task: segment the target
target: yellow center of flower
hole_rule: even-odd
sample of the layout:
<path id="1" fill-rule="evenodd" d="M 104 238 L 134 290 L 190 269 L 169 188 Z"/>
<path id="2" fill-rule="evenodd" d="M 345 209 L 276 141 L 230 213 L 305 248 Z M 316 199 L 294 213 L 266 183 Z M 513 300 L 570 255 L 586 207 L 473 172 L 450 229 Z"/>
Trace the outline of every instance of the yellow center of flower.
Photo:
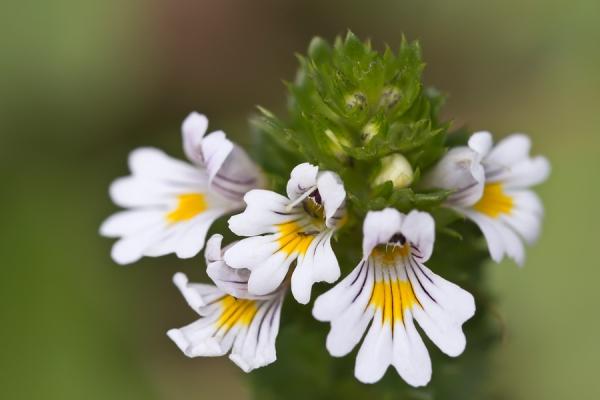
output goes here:
<path id="1" fill-rule="evenodd" d="M 493 218 L 497 218 L 502 214 L 509 214 L 513 211 L 514 203 L 513 198 L 505 193 L 501 183 L 485 184 L 482 197 L 473 207 L 475 210 Z"/>
<path id="2" fill-rule="evenodd" d="M 386 245 L 381 245 L 375 248 L 372 253 L 382 264 L 387 265 L 395 265 L 399 258 L 403 258 L 409 255 L 410 251 L 410 247 L 407 242 L 403 245 L 394 245 L 390 244 Z"/>
<path id="3" fill-rule="evenodd" d="M 236 325 L 249 326 L 257 312 L 256 300 L 238 299 L 228 295 L 219 300 L 222 307 L 222 311 L 221 315 L 216 323 L 217 327 L 228 329 Z"/>
<path id="4" fill-rule="evenodd" d="M 280 236 L 278 242 L 281 251 L 288 255 L 294 253 L 303 255 L 307 252 L 308 248 L 314 239 L 314 234 L 304 232 L 303 227 L 298 224 L 298 221 L 291 221 L 277 225 L 277 227 Z"/>
<path id="5" fill-rule="evenodd" d="M 392 324 L 396 321 L 402 321 L 404 316 L 404 312 L 412 307 L 419 302 L 409 281 L 399 280 L 392 280 L 390 281 L 382 281 L 376 282 L 370 300 L 370 304 L 378 310 L 382 310 L 382 322 Z"/>
<path id="6" fill-rule="evenodd" d="M 208 206 L 204 195 L 200 193 L 191 193 L 187 194 L 182 194 L 177 196 L 178 202 L 177 207 L 166 215 L 166 218 L 169 223 L 175 223 L 189 220 L 206 210 Z"/>
<path id="7" fill-rule="evenodd" d="M 320 204 L 310 197 L 303 201 L 303 206 L 306 212 L 314 219 L 316 223 L 322 223 L 325 217 L 324 214 L 324 205 Z"/>

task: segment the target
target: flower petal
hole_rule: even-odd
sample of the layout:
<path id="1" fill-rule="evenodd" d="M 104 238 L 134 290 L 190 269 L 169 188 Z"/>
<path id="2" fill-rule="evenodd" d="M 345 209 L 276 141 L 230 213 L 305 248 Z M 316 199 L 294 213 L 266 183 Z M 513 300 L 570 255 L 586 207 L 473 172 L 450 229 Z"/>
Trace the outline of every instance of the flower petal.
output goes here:
<path id="1" fill-rule="evenodd" d="M 213 180 L 225 162 L 227 158 L 233 150 L 234 146 L 232 142 L 226 138 L 226 134 L 222 131 L 215 131 L 206 136 L 202 141 L 201 146 L 204 161 L 204 165 L 209 175 L 209 181 Z"/>
<path id="2" fill-rule="evenodd" d="M 346 192 L 341 178 L 335 173 L 328 171 L 318 173 L 317 183 L 317 187 L 321 196 L 325 210 L 326 224 L 329 227 L 334 227 L 339 224 L 340 220 L 343 216 L 340 211 L 344 205 L 346 196 Z"/>
<path id="3" fill-rule="evenodd" d="M 174 203 L 174 197 L 181 191 L 180 187 L 171 186 L 145 178 L 140 178 L 131 176 L 118 178 L 112 182 L 109 189 L 111 198 L 115 204 L 125 208 L 146 207 L 160 207 L 167 208 L 170 204 Z"/>
<path id="4" fill-rule="evenodd" d="M 373 269 L 368 266 L 369 260 L 363 260 L 350 274 L 339 283 L 316 299 L 312 311 L 313 316 L 319 321 L 331 321 L 331 329 L 327 337 L 327 348 L 331 355 L 338 357 L 348 354 L 358 343 L 362 337 L 374 314 L 374 310 L 368 306 L 373 288 Z"/>
<path id="5" fill-rule="evenodd" d="M 206 167 L 209 174 L 209 181 L 213 189 L 226 197 L 235 201 L 241 201 L 243 197 L 248 191 L 258 188 L 264 184 L 262 175 L 255 163 L 250 159 L 245 151 L 227 139 L 222 131 L 218 131 L 210 134 L 202 141 L 202 149 Z"/>
<path id="6" fill-rule="evenodd" d="M 195 223 L 195 219 L 190 221 L 186 221 L 176 224 L 165 226 L 163 230 L 163 234 L 152 244 L 143 251 L 143 256 L 158 257 L 173 253 L 175 253 L 181 240 L 187 233 L 191 224 Z"/>
<path id="7" fill-rule="evenodd" d="M 467 147 L 459 147 L 451 149 L 425 176 L 422 185 L 428 188 L 435 188 L 451 190 L 456 190 L 448 197 L 447 202 L 452 205 L 459 206 L 469 206 L 477 202 L 482 195 L 485 178 L 484 168 L 481 164 L 481 155 L 472 149 Z"/>
<path id="8" fill-rule="evenodd" d="M 293 219 L 298 213 L 294 210 L 288 210 L 289 199 L 272 191 L 255 189 L 249 192 L 243 197 L 247 205 L 243 213 L 232 216 L 229 220 L 229 229 L 238 236 L 251 236 L 277 232 L 277 225 Z"/>
<path id="9" fill-rule="evenodd" d="M 485 163 L 491 165 L 498 164 L 496 165 L 511 166 L 528 158 L 531 145 L 531 140 L 526 134 L 513 134 L 499 141 L 485 158 Z"/>
<path id="10" fill-rule="evenodd" d="M 361 383 L 375 383 L 381 379 L 392 362 L 392 352 L 393 344 L 392 340 L 391 327 L 381 323 L 381 319 L 376 312 L 376 315 L 357 355 L 354 374 Z"/>
<path id="11" fill-rule="evenodd" d="M 228 139 L 223 131 L 215 131 L 205 136 L 209 120 L 203 115 L 193 112 L 187 117 L 182 126 L 184 150 L 188 158 L 197 165 L 207 170 L 209 183 L 213 190 L 222 196 L 236 202 L 240 201 L 245 193 L 264 184 L 262 175 L 256 165 L 248 156 L 245 151 Z"/>
<path id="12" fill-rule="evenodd" d="M 300 304 L 306 304 L 310 301 L 312 285 L 316 282 L 324 281 L 330 283 L 334 282 L 340 277 L 340 269 L 336 258 L 331 247 L 331 236 L 333 232 L 329 231 L 319 235 L 312 241 L 305 254 L 299 254 L 297 264 L 291 278 L 291 289 L 294 297 Z"/>
<path id="13" fill-rule="evenodd" d="M 190 357 L 205 356 L 220 356 L 225 354 L 229 350 L 222 347 L 219 342 L 211 337 L 214 331 L 213 325 L 214 321 L 206 320 L 199 320 L 182 328 L 169 330 L 167 334 L 186 356 Z"/>
<path id="14" fill-rule="evenodd" d="M 292 171 L 290 178 L 287 184 L 287 193 L 290 200 L 295 200 L 304 194 L 311 188 L 317 187 L 317 175 L 319 170 L 318 167 L 308 163 L 298 164 Z"/>
<path id="15" fill-rule="evenodd" d="M 365 218 L 363 226 L 363 255 L 368 256 L 377 245 L 388 242 L 393 235 L 399 232 L 402 224 L 403 218 L 402 214 L 396 210 L 391 208 L 387 208 L 381 211 L 370 211 Z"/>
<path id="16" fill-rule="evenodd" d="M 463 323 L 474 315 L 475 309 L 475 303 L 472 295 L 456 285 L 436 275 L 423 265 L 413 261 L 412 265 L 406 267 L 412 288 L 420 305 L 412 308 L 411 313 L 430 339 L 445 353 L 451 356 L 457 356 L 463 352 L 466 344 L 466 339 L 461 328 Z"/>
<path id="17" fill-rule="evenodd" d="M 181 238 L 175 250 L 177 257 L 184 259 L 193 257 L 199 253 L 204 246 L 205 240 L 207 233 L 214 221 L 223 215 L 227 211 L 218 209 L 205 212 L 194 218 L 189 224 L 189 226 L 185 233 Z"/>
<path id="18" fill-rule="evenodd" d="M 544 182 L 548 177 L 550 173 L 550 165 L 548 160 L 542 156 L 537 156 L 537 157 L 525 159 L 511 166 L 500 173 L 495 174 L 490 181 L 502 181 L 507 188 L 527 188 Z"/>
<path id="19" fill-rule="evenodd" d="M 162 239 L 165 235 L 164 223 L 160 225 L 154 226 L 138 234 L 123 237 L 114 244 L 111 251 L 111 258 L 117 263 L 123 265 L 135 262 L 142 258 L 146 250 Z"/>
<path id="20" fill-rule="evenodd" d="M 180 176 L 175 173 L 169 177 L 154 176 L 145 174 L 141 175 L 133 175 L 116 179 L 110 186 L 110 196 L 114 203 L 122 207 L 127 207 L 170 206 L 176 200 L 174 199 L 178 194 L 187 193 L 206 193 L 207 189 L 206 180 L 202 172 L 199 170 L 188 173 L 187 176 Z"/>
<path id="21" fill-rule="evenodd" d="M 140 232 L 153 225 L 162 223 L 164 219 L 164 213 L 153 209 L 141 209 L 137 210 L 130 210 L 117 212 L 106 219 L 102 224 L 100 228 L 100 235 L 107 237 L 115 237 L 126 236 Z"/>
<path id="22" fill-rule="evenodd" d="M 229 358 L 245 372 L 249 372 L 254 369 L 270 364 L 276 360 L 276 353 L 275 342 L 278 334 L 281 309 L 283 300 L 283 296 L 279 295 L 260 306 L 256 316 L 249 327 L 246 335 L 236 340 Z"/>
<path id="23" fill-rule="evenodd" d="M 432 253 L 435 237 L 435 222 L 429 213 L 412 210 L 404 219 L 400 231 L 411 244 L 412 246 L 417 248 L 422 262 L 428 261 Z"/>
<path id="24" fill-rule="evenodd" d="M 197 165 L 203 165 L 203 158 L 201 148 L 201 144 L 208 127 L 208 120 L 206 116 L 193 111 L 187 116 L 182 125 L 183 146 L 185 154 L 190 161 Z"/>
<path id="25" fill-rule="evenodd" d="M 464 210 L 465 214 L 479 226 L 486 239 L 491 256 L 494 261 L 500 262 L 505 254 L 514 260 L 518 265 L 522 266 L 525 258 L 525 251 L 522 242 L 515 232 L 505 226 L 502 220 L 498 219 L 493 219 L 478 212 Z"/>
<path id="26" fill-rule="evenodd" d="M 297 258 L 293 255 L 289 255 L 281 251 L 278 251 L 269 257 L 263 262 L 253 268 L 248 283 L 248 289 L 250 293 L 257 295 L 266 295 L 271 293 L 279 288 L 288 272 L 290 265 Z"/>
<path id="27" fill-rule="evenodd" d="M 519 266 L 523 266 L 525 261 L 525 250 L 522 241 L 518 235 L 512 230 L 507 226 L 500 222 L 498 222 L 496 228 L 502 238 L 504 245 L 504 250 L 507 256 L 515 261 Z"/>
<path id="28" fill-rule="evenodd" d="M 539 236 L 544 212 L 543 206 L 540 199 L 534 192 L 526 190 L 520 190 L 516 191 L 509 191 L 508 193 L 514 200 L 515 207 L 510 214 L 500 217 L 528 243 L 531 244 L 535 242 Z"/>
<path id="29" fill-rule="evenodd" d="M 243 268 L 232 268 L 226 264 L 223 259 L 221 246 L 223 235 L 215 234 L 207 241 L 205 253 L 205 259 L 207 266 L 207 274 L 213 281 L 217 287 L 226 293 L 239 299 L 263 299 L 267 297 L 253 295 L 248 292 L 248 282 L 250 274 L 250 270 Z"/>
<path id="30" fill-rule="evenodd" d="M 407 318 L 402 322 L 395 322 L 394 327 L 394 332 L 392 356 L 392 363 L 401 377 L 410 385 L 414 387 L 419 387 L 424 386 L 430 381 L 432 373 L 431 359 L 423 341 L 416 329 L 412 318 Z"/>
<path id="31" fill-rule="evenodd" d="M 317 236 L 313 242 L 314 244 L 307 252 L 306 256 L 311 254 L 313 258 L 313 276 L 316 282 L 323 282 L 332 283 L 339 279 L 340 275 L 340 270 L 339 265 L 332 248 L 331 239 L 334 231 L 328 231 Z"/>
<path id="32" fill-rule="evenodd" d="M 263 262 L 272 255 L 279 249 L 279 245 L 277 241 L 276 235 L 267 235 L 263 236 L 255 236 L 243 239 L 231 245 L 224 253 L 224 261 L 233 268 L 240 268 L 251 269 L 255 266 Z"/>
<path id="33" fill-rule="evenodd" d="M 500 262 L 502 260 L 504 253 L 504 247 L 503 240 L 492 219 L 480 213 L 469 210 L 457 210 L 464 214 L 474 222 L 479 227 L 485 238 L 491 258 L 496 262 Z"/>
<path id="34" fill-rule="evenodd" d="M 149 147 L 134 149 L 129 156 L 129 166 L 133 176 L 143 177 L 158 181 L 175 182 L 183 184 L 190 184 L 196 187 L 207 184 L 207 176 L 202 171 L 187 163 L 168 156 L 162 151 L 158 149 Z"/>
<path id="35" fill-rule="evenodd" d="M 286 275 L 291 263 L 295 260 L 296 255 L 280 251 L 280 244 L 278 243 L 276 235 L 267 235 L 265 236 L 255 236 L 243 239 L 233 245 L 225 252 L 224 257 L 225 262 L 232 268 L 245 268 L 251 270 L 251 274 L 248 281 L 248 289 L 251 294 L 260 296 L 269 294 L 278 289 Z"/>
<path id="36" fill-rule="evenodd" d="M 493 141 L 491 133 L 487 131 L 480 131 L 473 134 L 469 139 L 468 143 L 468 147 L 477 152 L 482 157 L 486 156 L 490 151 L 493 145 Z"/>
<path id="37" fill-rule="evenodd" d="M 228 266 L 223 260 L 219 261 L 215 261 L 207 265 L 207 272 L 209 276 L 218 287 L 225 292 L 237 298 L 244 299 L 254 299 L 258 296 L 251 295 L 248 291 L 248 280 L 250 275 L 250 271 L 246 269 L 234 269 Z"/>
<path id="38" fill-rule="evenodd" d="M 223 292 L 214 286 L 200 283 L 190 283 L 186 275 L 178 271 L 173 277 L 173 282 L 179 290 L 190 307 L 200 315 L 206 315 L 205 307 L 207 303 L 210 303 L 223 296 Z"/>

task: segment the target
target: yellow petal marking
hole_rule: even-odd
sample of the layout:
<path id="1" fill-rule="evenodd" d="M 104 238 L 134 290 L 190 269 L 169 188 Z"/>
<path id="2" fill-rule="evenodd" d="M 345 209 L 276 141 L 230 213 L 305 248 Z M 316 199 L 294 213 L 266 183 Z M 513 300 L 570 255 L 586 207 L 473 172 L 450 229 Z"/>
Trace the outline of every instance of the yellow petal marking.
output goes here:
<path id="1" fill-rule="evenodd" d="M 166 215 L 166 218 L 169 223 L 175 223 L 189 220 L 193 218 L 197 215 L 205 211 L 208 207 L 204 194 L 198 193 L 190 193 L 188 194 L 182 194 L 177 196 L 178 202 L 177 207 Z"/>
<path id="2" fill-rule="evenodd" d="M 512 211 L 514 206 L 514 202 L 513 198 L 505 193 L 501 183 L 491 183 L 485 185 L 482 197 L 473 207 L 475 210 L 493 218 L 497 218 L 502 214 L 510 214 Z"/>
<path id="3" fill-rule="evenodd" d="M 382 311 L 382 322 L 392 324 L 396 321 L 402 321 L 404 317 L 404 312 L 408 309 L 412 308 L 415 304 L 420 304 L 409 281 L 399 280 L 393 280 L 389 281 L 382 281 L 376 282 L 369 303 L 377 309 Z"/>
<path id="4" fill-rule="evenodd" d="M 257 311 L 256 300 L 238 299 L 229 295 L 225 295 L 220 301 L 222 312 L 216 324 L 218 328 L 224 327 L 226 330 L 236 325 L 249 326 L 253 319 Z"/>
<path id="5" fill-rule="evenodd" d="M 303 227 L 299 225 L 297 221 L 291 221 L 277 225 L 280 236 L 278 242 L 281 251 L 288 255 L 295 253 L 303 255 L 307 252 L 308 248 L 314 239 L 314 235 L 303 232 Z"/>

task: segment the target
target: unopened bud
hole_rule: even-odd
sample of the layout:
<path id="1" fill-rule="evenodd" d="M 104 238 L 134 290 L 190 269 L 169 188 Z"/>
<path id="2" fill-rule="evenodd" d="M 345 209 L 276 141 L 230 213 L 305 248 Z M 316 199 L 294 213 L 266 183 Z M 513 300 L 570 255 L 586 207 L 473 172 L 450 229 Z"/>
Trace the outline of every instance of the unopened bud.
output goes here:
<path id="1" fill-rule="evenodd" d="M 367 99 L 364 93 L 358 91 L 353 93 L 346 96 L 345 98 L 346 106 L 350 109 L 363 111 L 367 106 Z"/>
<path id="2" fill-rule="evenodd" d="M 391 181 L 395 189 L 403 188 L 408 186 L 412 183 L 414 175 L 413 170 L 409 162 L 403 155 L 397 153 L 384 157 L 381 161 L 382 168 L 372 184 L 375 186 L 385 183 L 387 181 Z"/>
<path id="3" fill-rule="evenodd" d="M 401 98 L 401 93 L 399 89 L 393 86 L 391 86 L 383 89 L 380 99 L 380 106 L 388 110 L 393 108 L 398 102 Z"/>
<path id="4" fill-rule="evenodd" d="M 379 134 L 380 130 L 381 130 L 381 126 L 379 123 L 375 122 L 368 122 L 364 127 L 361 134 L 361 138 L 363 142 L 365 144 L 369 142 L 374 137 Z"/>

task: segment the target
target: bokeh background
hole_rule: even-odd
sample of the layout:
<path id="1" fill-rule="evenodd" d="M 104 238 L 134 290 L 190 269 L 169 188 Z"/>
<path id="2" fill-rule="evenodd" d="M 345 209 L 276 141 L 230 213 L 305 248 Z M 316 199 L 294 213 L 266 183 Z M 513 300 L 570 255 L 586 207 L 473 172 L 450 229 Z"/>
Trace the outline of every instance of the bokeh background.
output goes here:
<path id="1" fill-rule="evenodd" d="M 600 3 L 596 0 L 386 1 L 176 0 L 1 0 L 0 5 L 0 233 L 0 320 L 0 391 L 5 399 L 245 399 L 249 395 L 239 371 L 226 359 L 186 359 L 165 336 L 166 329 L 185 324 L 195 318 L 169 280 L 176 270 L 201 277 L 201 258 L 185 262 L 172 257 L 146 259 L 130 267 L 116 266 L 109 258 L 111 241 L 97 236 L 99 223 L 115 209 L 106 192 L 111 179 L 127 174 L 126 155 L 138 145 L 159 146 L 181 157 L 179 124 L 191 109 L 209 114 L 212 128 L 222 128 L 241 142 L 249 142 L 247 119 L 258 103 L 280 112 L 284 105 L 283 79 L 292 79 L 296 64 L 294 52 L 304 52 L 313 34 L 330 39 L 349 28 L 362 37 L 371 37 L 376 46 L 398 44 L 402 34 L 421 41 L 427 66 L 426 82 L 450 94 L 444 116 L 473 129 L 488 129 L 501 136 L 519 130 L 535 137 L 534 153 L 547 154 L 553 165 L 552 178 L 538 189 L 548 209 L 545 230 L 540 242 L 529 251 L 526 269 L 510 264 L 490 265 L 493 290 L 498 298 L 498 314 L 504 325 L 504 340 L 493 353 L 494 374 L 488 386 L 489 399 L 600 399 L 600 381 L 597 370 L 600 360 L 598 218 L 600 158 Z"/>

